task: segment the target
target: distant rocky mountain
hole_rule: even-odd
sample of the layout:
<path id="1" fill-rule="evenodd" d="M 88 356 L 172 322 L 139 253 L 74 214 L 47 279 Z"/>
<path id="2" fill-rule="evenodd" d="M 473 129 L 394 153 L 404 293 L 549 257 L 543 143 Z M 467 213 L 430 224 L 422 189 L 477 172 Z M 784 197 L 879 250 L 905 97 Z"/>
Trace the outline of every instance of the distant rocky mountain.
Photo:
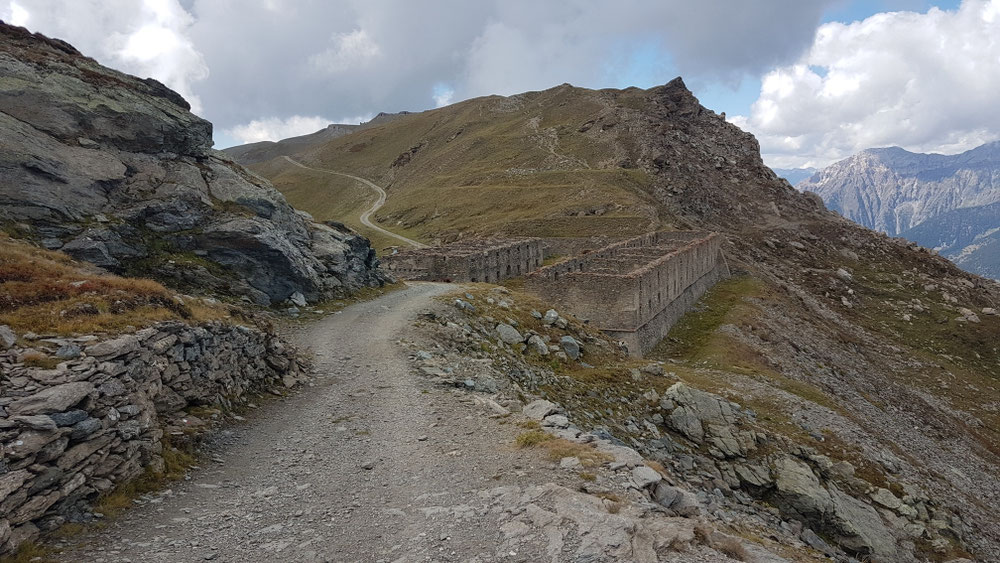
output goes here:
<path id="1" fill-rule="evenodd" d="M 863 225 L 896 236 L 934 217 L 955 209 L 982 206 L 1000 201 L 1000 142 L 992 142 L 957 155 L 911 153 L 899 147 L 868 149 L 823 169 L 797 187 L 818 193 L 830 208 Z"/>
<path id="2" fill-rule="evenodd" d="M 66 43 L 0 23 L 0 198 L 0 228 L 117 273 L 158 279 L 184 289 L 219 292 L 249 298 L 261 304 L 277 303 L 299 292 L 309 301 L 345 293 L 347 289 L 382 283 L 374 253 L 366 240 L 354 233 L 319 224 L 292 208 L 268 181 L 249 172 L 221 152 L 212 150 L 212 124 L 192 114 L 184 98 L 153 79 L 143 80 L 103 67 Z"/>
<path id="3" fill-rule="evenodd" d="M 795 168 L 791 169 L 773 168 L 772 169 L 778 176 L 785 179 L 794 186 L 803 181 L 811 177 L 818 170 L 815 168 L 808 167 L 804 168 Z"/>
<path id="4" fill-rule="evenodd" d="M 287 138 L 277 141 L 265 141 L 240 145 L 223 149 L 232 159 L 245 166 L 269 160 L 281 156 L 290 155 L 303 150 L 371 126 L 381 124 L 410 113 L 404 111 L 397 113 L 380 113 L 374 118 L 362 124 L 330 124 L 325 128 L 310 134 Z"/>
<path id="5" fill-rule="evenodd" d="M 934 248 L 966 270 L 996 279 L 1000 279 L 1000 202 L 981 206 L 956 209 L 931 218 L 914 227 L 902 232 L 901 236 L 929 248 Z"/>
<path id="6" fill-rule="evenodd" d="M 1000 201 L 1000 142 L 992 142 L 957 155 L 925 154 L 913 153 L 898 147 L 868 149 L 824 169 L 796 187 L 818 193 L 830 208 L 858 223 L 894 236 L 902 236 L 939 251 L 970 271 L 995 277 L 1000 269 L 1000 256 L 987 241 L 999 226 L 996 203 Z"/>

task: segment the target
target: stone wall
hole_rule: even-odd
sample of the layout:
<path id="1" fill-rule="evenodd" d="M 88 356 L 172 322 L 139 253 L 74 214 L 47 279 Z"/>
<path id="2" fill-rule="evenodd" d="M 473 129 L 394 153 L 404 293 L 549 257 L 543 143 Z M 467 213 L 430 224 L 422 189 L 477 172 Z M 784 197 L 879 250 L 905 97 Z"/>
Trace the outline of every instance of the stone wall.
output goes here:
<path id="1" fill-rule="evenodd" d="M 162 454 L 165 434 L 182 434 L 199 420 L 183 412 L 187 407 L 209 405 L 227 408 L 248 398 L 249 393 L 263 391 L 277 385 L 293 386 L 304 374 L 294 351 L 264 329 L 215 323 L 193 326 L 173 321 L 104 341 L 91 337 L 72 339 L 40 339 L 31 343 L 34 348 L 58 348 L 54 355 L 67 359 L 51 370 L 26 366 L 22 361 L 31 350 L 16 347 L 0 354 L 0 440 L 4 452 L 0 467 L 0 553 L 10 553 L 21 543 L 67 522 L 83 522 L 93 517 L 88 504 L 117 485 L 138 476 L 148 468 L 160 472 L 164 466 Z"/>
<path id="2" fill-rule="evenodd" d="M 577 256 L 598 250 L 616 242 L 623 240 L 622 237 L 595 236 L 591 237 L 541 237 L 545 258 L 556 257 L 564 257 Z"/>
<path id="3" fill-rule="evenodd" d="M 505 279 L 519 276 L 538 269 L 544 258 L 544 249 L 540 239 L 529 238 L 525 239 L 493 239 L 464 241 L 440 247 L 404 251 L 383 258 L 384 265 L 392 275 L 406 280 L 496 283 Z"/>
<path id="4" fill-rule="evenodd" d="M 722 239 L 718 234 L 699 232 L 659 232 L 644 235 L 609 245 L 603 248 L 544 268 L 530 274 L 526 280 L 525 288 L 550 302 L 560 305 L 580 318 L 590 321 L 613 337 L 626 343 L 631 353 L 638 355 L 647 351 L 655 345 L 690 305 L 717 281 L 729 274 L 720 250 Z"/>

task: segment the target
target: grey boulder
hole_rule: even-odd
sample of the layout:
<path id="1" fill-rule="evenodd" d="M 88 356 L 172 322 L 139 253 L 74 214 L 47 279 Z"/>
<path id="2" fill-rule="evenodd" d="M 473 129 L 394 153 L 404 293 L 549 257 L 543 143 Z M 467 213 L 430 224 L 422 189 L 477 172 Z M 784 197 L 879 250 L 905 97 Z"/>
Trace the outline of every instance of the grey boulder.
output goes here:
<path id="1" fill-rule="evenodd" d="M 560 340 L 560 344 L 567 357 L 572 360 L 576 360 L 580 358 L 581 352 L 579 343 L 571 336 L 565 335 Z"/>
<path id="2" fill-rule="evenodd" d="M 496 326 L 496 331 L 503 342 L 509 345 L 512 345 L 523 341 L 522 335 L 511 325 L 505 323 L 501 323 Z"/>

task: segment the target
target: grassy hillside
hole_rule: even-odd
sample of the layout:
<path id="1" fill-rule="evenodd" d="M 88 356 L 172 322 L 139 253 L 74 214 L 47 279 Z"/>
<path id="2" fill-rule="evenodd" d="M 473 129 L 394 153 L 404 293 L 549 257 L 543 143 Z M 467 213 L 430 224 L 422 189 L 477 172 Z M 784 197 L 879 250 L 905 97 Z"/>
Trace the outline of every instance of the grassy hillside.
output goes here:
<path id="1" fill-rule="evenodd" d="M 611 111 L 600 93 L 565 86 L 544 92 L 508 98 L 494 97 L 480 98 L 433 111 L 409 115 L 300 151 L 293 156 L 309 165 L 352 173 L 368 178 L 385 187 L 389 195 L 385 206 L 374 218 L 387 228 L 427 240 L 454 238 L 462 233 L 509 233 L 550 236 L 578 236 L 582 234 L 637 234 L 671 220 L 648 196 L 653 179 L 648 172 L 633 166 L 630 133 L 600 119 Z M 350 222 L 361 196 L 356 192 L 336 192 L 345 195 L 345 202 L 324 203 L 329 180 L 301 181 L 301 176 L 280 158 L 250 166 L 273 182 L 294 204 L 320 217 Z M 635 90 L 636 104 L 643 92 Z"/>

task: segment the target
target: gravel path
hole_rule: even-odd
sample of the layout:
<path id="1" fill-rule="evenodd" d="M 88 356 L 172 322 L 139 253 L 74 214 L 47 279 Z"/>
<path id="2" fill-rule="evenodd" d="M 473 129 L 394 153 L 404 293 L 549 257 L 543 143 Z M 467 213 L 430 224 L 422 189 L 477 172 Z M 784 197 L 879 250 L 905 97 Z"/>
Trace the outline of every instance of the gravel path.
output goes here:
<path id="1" fill-rule="evenodd" d="M 370 208 L 360 215 L 359 219 L 362 224 L 377 231 L 417 248 L 426 248 L 427 245 L 387 230 L 372 222 L 370 218 L 374 213 L 384 205 L 387 195 L 384 189 L 370 181 L 364 178 L 347 173 L 330 170 L 311 167 L 297 161 L 288 156 L 283 156 L 283 158 L 292 164 L 301 168 L 318 172 L 346 177 L 354 180 L 374 190 L 378 194 L 378 199 Z"/>
<path id="2" fill-rule="evenodd" d="M 520 486 L 572 479 L 534 452 L 510 447 L 518 428 L 504 419 L 493 418 L 466 393 L 440 387 L 412 372 L 400 339 L 413 337 L 412 320 L 431 298 L 455 287 L 442 284 L 418 284 L 370 302 L 357 304 L 302 329 L 293 339 L 314 350 L 319 374 L 313 386 L 285 400 L 274 401 L 251 413 L 245 425 L 223 432 L 213 460 L 191 474 L 191 479 L 129 512 L 59 556 L 64 561 L 153 561 L 157 562 L 220 561 L 534 561 L 544 558 L 545 541 L 523 543 L 515 553 L 500 531 L 501 519 L 510 517 L 512 510 L 498 508 L 496 497 L 516 498 Z"/>

